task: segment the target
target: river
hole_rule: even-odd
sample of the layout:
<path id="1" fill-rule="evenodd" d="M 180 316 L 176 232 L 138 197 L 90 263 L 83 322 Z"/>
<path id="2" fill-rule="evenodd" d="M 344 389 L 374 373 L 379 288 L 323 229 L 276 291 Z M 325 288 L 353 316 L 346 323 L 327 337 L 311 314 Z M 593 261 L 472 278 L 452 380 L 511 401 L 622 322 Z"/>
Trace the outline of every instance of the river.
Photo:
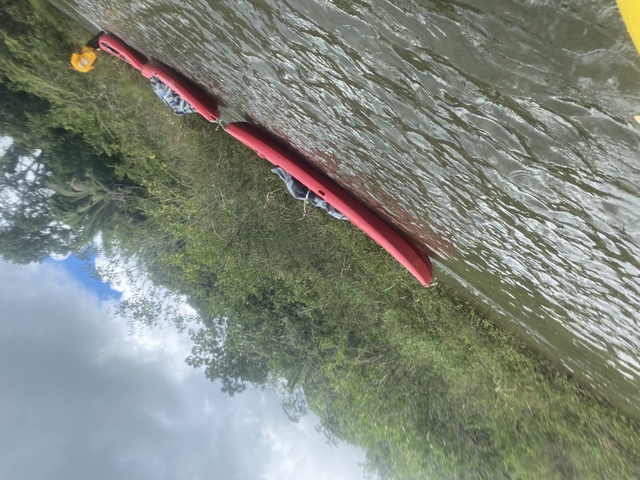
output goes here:
<path id="1" fill-rule="evenodd" d="M 225 120 L 249 119 L 279 135 L 422 245 L 434 257 L 436 276 L 479 304 L 586 382 L 633 414 L 640 416 L 640 287 L 640 125 L 633 120 L 640 111 L 640 62 L 613 0 L 423 0 L 295 0 L 191 0 L 185 1 L 59 0 L 55 3 L 65 12 L 118 35 L 138 49 L 188 74 L 222 101 Z"/>

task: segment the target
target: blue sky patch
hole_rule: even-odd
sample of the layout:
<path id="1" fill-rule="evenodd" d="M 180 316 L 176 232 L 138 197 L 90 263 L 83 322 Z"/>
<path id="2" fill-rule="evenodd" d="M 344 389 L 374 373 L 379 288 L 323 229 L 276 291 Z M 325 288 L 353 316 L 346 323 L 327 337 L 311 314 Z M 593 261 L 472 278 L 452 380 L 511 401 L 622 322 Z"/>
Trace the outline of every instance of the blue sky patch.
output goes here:
<path id="1" fill-rule="evenodd" d="M 51 258 L 47 258 L 44 263 L 61 265 L 88 290 L 96 293 L 101 301 L 111 299 L 119 300 L 122 294 L 112 289 L 108 283 L 101 281 L 93 270 L 95 263 L 95 253 L 86 259 L 81 259 L 75 255 L 71 255 L 65 259 L 60 261 Z"/>

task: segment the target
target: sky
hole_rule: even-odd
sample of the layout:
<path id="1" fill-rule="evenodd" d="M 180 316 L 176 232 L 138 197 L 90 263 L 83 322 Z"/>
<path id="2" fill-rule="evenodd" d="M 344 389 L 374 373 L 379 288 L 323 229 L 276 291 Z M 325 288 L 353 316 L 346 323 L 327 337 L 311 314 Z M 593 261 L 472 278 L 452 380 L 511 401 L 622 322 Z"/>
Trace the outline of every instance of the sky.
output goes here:
<path id="1" fill-rule="evenodd" d="M 12 139 L 9 137 L 0 135 L 0 156 L 4 154 L 6 150 L 12 143 Z"/>
<path id="2" fill-rule="evenodd" d="M 87 260 L 80 258 L 73 254 L 58 259 L 50 257 L 45 259 L 45 263 L 54 265 L 59 261 L 66 271 L 82 284 L 83 289 L 95 293 L 100 301 L 112 299 L 117 300 L 121 298 L 122 292 L 112 289 L 110 284 L 99 279 L 96 274 L 94 269 L 93 262 L 95 262 L 96 254 Z"/>
<path id="3" fill-rule="evenodd" d="M 363 451 L 346 445 L 332 448 L 314 428 L 320 421 L 311 413 L 295 424 L 284 415 L 277 395 L 252 389 L 231 398 L 220 391 L 220 385 L 207 380 L 202 371 L 188 367 L 184 361 L 190 350 L 190 340 L 168 327 L 132 333 L 124 320 L 110 313 L 120 295 L 84 278 L 73 260 L 21 266 L 0 262 L 0 474 L 0 478 L 28 480 L 53 479 L 73 480 L 131 479 L 318 480 L 361 480 L 363 476 L 359 462 L 365 461 Z"/>

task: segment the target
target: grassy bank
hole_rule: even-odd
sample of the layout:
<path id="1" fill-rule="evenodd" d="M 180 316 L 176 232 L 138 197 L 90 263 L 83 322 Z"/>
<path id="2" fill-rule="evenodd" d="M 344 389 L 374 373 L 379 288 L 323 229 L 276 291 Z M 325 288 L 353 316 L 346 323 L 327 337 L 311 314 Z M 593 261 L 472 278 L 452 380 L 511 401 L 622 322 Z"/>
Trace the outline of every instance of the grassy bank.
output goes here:
<path id="1" fill-rule="evenodd" d="M 283 404 L 293 418 L 307 408 L 298 388 L 303 388 L 308 406 L 321 417 L 326 435 L 362 446 L 367 452 L 368 466 L 383 478 L 532 478 L 640 478 L 640 430 L 632 420 L 583 389 L 499 327 L 440 286 L 424 289 L 384 251 L 347 222 L 337 221 L 290 198 L 265 162 L 199 117 L 177 118 L 154 96 L 144 78 L 123 63 L 103 55 L 97 70 L 83 77 L 64 70 L 70 48 L 91 35 L 42 5 L 29 13 L 30 28 L 11 32 L 13 55 L 4 57 L 0 72 L 11 87 L 44 100 L 50 107 L 28 120 L 46 133 L 61 129 L 81 135 L 81 141 L 93 148 L 93 159 L 107 158 L 117 177 L 131 187 L 127 211 L 139 212 L 135 219 L 119 216 L 103 227 L 107 238 L 141 259 L 157 282 L 190 296 L 204 318 L 201 331 L 194 333 L 194 351 L 188 362 L 203 369 L 211 379 L 220 379 L 229 393 L 239 392 L 246 382 L 267 386 L 284 377 L 289 388 Z M 33 60 L 21 48 L 38 49 L 46 58 Z M 82 170 L 76 172 L 77 181 L 91 182 Z M 52 27 L 59 43 L 49 49 Z"/>

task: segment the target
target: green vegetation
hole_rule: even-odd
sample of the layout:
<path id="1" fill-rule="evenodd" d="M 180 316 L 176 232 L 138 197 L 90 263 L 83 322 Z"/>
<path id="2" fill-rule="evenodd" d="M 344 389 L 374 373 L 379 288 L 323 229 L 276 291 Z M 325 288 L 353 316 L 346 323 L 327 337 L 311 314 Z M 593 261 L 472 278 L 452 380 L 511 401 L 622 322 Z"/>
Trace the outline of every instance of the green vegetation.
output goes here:
<path id="1" fill-rule="evenodd" d="M 20 153 L 43 150 L 38 159 L 48 172 L 41 180 L 56 192 L 53 197 L 31 199 L 46 204 L 41 223 L 9 230 L 19 222 L 12 211 L 5 212 L 0 255 L 15 261 L 38 260 L 46 251 L 76 249 L 100 227 L 107 242 L 140 259 L 156 282 L 189 297 L 203 317 L 201 329 L 193 334 L 194 349 L 187 363 L 203 368 L 210 379 L 219 379 L 230 394 L 241 392 L 247 382 L 270 388 L 286 379 L 284 407 L 293 420 L 310 408 L 320 416 L 325 435 L 364 447 L 369 468 L 385 479 L 458 478 L 567 479 L 640 478 L 640 430 L 636 423 L 553 368 L 509 334 L 440 287 L 423 289 L 401 266 L 355 228 L 292 200 L 267 165 L 216 127 L 198 117 L 176 118 L 157 100 L 141 76 L 122 63 L 103 55 L 95 72 L 81 77 L 64 69 L 72 48 L 91 36 L 45 4 L 0 0 L 0 72 L 3 103 L 0 112 L 0 131 L 16 139 L 12 159 L 6 154 L 1 167 L 10 174 Z M 48 245 L 19 255 L 20 232 L 41 233 L 61 219 L 73 227 L 73 235 L 50 236 Z M 153 323 L 157 317 L 136 309 L 137 320 Z"/>

